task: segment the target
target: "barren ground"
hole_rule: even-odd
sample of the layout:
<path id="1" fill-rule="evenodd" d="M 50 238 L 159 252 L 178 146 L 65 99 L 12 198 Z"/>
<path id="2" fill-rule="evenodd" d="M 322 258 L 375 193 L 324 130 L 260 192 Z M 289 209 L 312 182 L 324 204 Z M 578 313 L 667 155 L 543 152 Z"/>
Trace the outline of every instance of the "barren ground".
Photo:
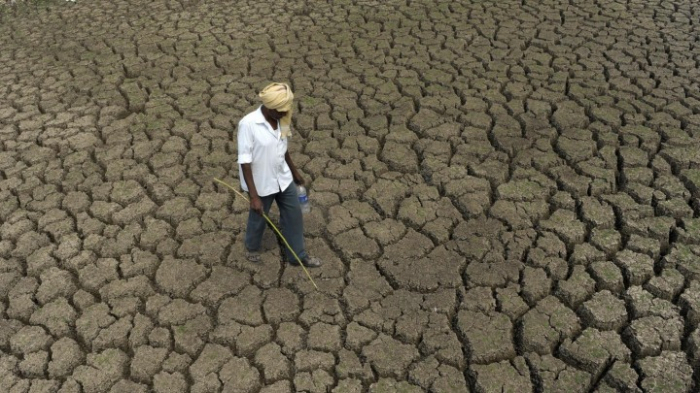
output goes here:
<path id="1" fill-rule="evenodd" d="M 5 15 L 0 26 L 0 391 L 13 393 L 346 392 L 686 392 L 698 388 L 700 356 L 700 3 L 689 1 L 311 1 L 269 2 L 257 1 L 80 1 L 52 2 L 37 10 Z M 216 176 L 238 186 L 235 135 L 237 120 L 258 105 L 256 93 L 270 81 L 290 81 L 296 94 L 295 131 L 290 150 L 310 185 L 313 210 L 306 218 L 308 247 L 327 263 L 312 273 L 321 290 L 315 291 L 300 269 L 285 266 L 273 233 L 267 230 L 263 263 L 255 266 L 241 258 L 247 204 L 211 180 Z"/>

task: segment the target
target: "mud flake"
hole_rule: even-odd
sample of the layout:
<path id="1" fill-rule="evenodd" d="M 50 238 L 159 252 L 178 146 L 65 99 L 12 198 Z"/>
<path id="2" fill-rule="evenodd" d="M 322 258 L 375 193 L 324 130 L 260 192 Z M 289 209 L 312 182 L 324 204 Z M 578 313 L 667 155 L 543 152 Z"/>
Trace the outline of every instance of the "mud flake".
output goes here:
<path id="1" fill-rule="evenodd" d="M 227 348 L 216 344 L 206 344 L 199 356 L 189 368 L 189 373 L 195 382 L 204 379 L 209 373 L 218 373 L 219 371 L 227 362 L 233 358 L 231 351 Z"/>
<path id="2" fill-rule="evenodd" d="M 294 365 L 296 370 L 301 371 L 306 371 L 311 372 L 319 369 L 331 372 L 335 365 L 335 358 L 332 353 L 310 350 L 305 350 L 296 353 L 294 357 Z"/>
<path id="3" fill-rule="evenodd" d="M 49 356 L 48 351 L 37 351 L 29 354 L 25 354 L 24 358 L 19 364 L 19 370 L 21 374 L 25 377 L 30 378 L 40 378 L 44 376 L 45 371 Z"/>
<path id="4" fill-rule="evenodd" d="M 654 295 L 664 300 L 671 301 L 682 291 L 685 283 L 685 278 L 678 270 L 671 268 L 662 269 L 661 275 L 652 277 L 646 284 L 644 288 Z"/>
<path id="5" fill-rule="evenodd" d="M 350 270 L 347 274 L 348 285 L 343 292 L 343 298 L 345 301 L 349 312 L 354 313 L 368 307 L 371 302 L 382 298 L 391 291 L 391 287 L 384 277 L 380 273 L 374 264 L 369 264 L 363 261 L 357 260 L 353 260 L 350 264 Z"/>
<path id="6" fill-rule="evenodd" d="M 569 307 L 573 309 L 577 308 L 595 292 L 596 283 L 585 270 L 584 266 L 576 265 L 573 269 L 571 276 L 567 280 L 558 282 L 558 286 L 556 292 L 557 296 Z"/>
<path id="7" fill-rule="evenodd" d="M 396 255 L 395 251 L 405 254 L 408 250 L 400 251 L 394 248 L 402 244 L 407 238 L 387 248 L 379 262 L 379 267 L 388 275 L 390 280 L 394 280 L 400 287 L 416 290 L 435 290 L 439 288 L 451 288 L 461 285 L 462 281 L 459 273 L 462 266 L 466 263 L 465 259 L 442 245 L 423 257 L 423 251 L 433 244 L 424 236 L 416 233 L 416 243 L 404 245 L 419 250 L 412 256 L 406 255 Z"/>
<path id="8" fill-rule="evenodd" d="M 577 369 L 550 355 L 546 355 L 540 356 L 531 352 L 527 357 L 528 362 L 536 379 L 540 381 L 543 391 L 552 392 L 564 392 L 581 393 L 589 391 L 592 380 L 592 376 L 588 373 Z"/>
<path id="9" fill-rule="evenodd" d="M 70 273 L 64 270 L 57 268 L 50 268 L 41 273 L 41 284 L 37 290 L 36 297 L 40 304 L 45 304 L 57 298 L 62 297 L 70 298 L 77 290 Z"/>
<path id="10" fill-rule="evenodd" d="M 555 211 L 550 218 L 539 223 L 543 229 L 548 230 L 557 234 L 568 244 L 574 244 L 584 242 L 587 231 L 584 223 L 578 220 L 575 214 L 568 210 L 558 209 L 560 210 Z"/>
<path id="11" fill-rule="evenodd" d="M 537 303 L 537 306 L 526 313 L 522 318 L 520 329 L 521 329 L 521 344 L 528 351 L 532 351 L 542 355 L 549 354 L 560 341 L 566 338 L 571 337 L 580 331 L 581 328 L 579 320 L 575 313 L 563 305 L 559 300 L 552 296 L 548 296 Z"/>
<path id="12" fill-rule="evenodd" d="M 582 369 L 592 373 L 594 378 L 598 377 L 608 365 L 617 360 L 625 362 L 629 362 L 631 358 L 631 351 L 625 346 L 617 333 L 610 331 L 600 331 L 594 328 L 587 328 L 575 341 L 567 340 L 561 345 L 561 355 L 563 359 L 573 364 Z"/>
<path id="13" fill-rule="evenodd" d="M 368 344 L 372 341 L 377 337 L 377 333 L 373 330 L 363 326 L 354 321 L 346 326 L 346 332 L 345 345 L 349 348 L 357 352 L 361 351 L 362 347 Z"/>
<path id="14" fill-rule="evenodd" d="M 260 372 L 248 362 L 248 360 L 244 358 L 234 357 L 225 364 L 218 373 L 219 378 L 224 385 L 224 392 L 251 392 L 260 387 L 259 377 L 260 379 Z"/>
<path id="15" fill-rule="evenodd" d="M 472 262 L 466 267 L 465 276 L 468 282 L 472 283 L 476 286 L 504 287 L 510 283 L 518 282 L 522 265 L 521 263 L 514 261 L 509 261 L 505 262 L 496 262 L 490 263 Z"/>
<path id="16" fill-rule="evenodd" d="M 151 383 L 153 376 L 160 371 L 163 362 L 168 354 L 168 350 L 164 348 L 156 348 L 148 346 L 139 346 L 135 351 L 130 366 L 130 376 L 136 381 L 146 383 Z"/>
<path id="17" fill-rule="evenodd" d="M 261 310 L 262 300 L 261 292 L 257 287 L 249 286 L 244 289 L 235 297 L 228 298 L 221 302 L 218 311 L 218 315 L 217 319 L 219 323 L 225 323 L 228 321 L 234 321 L 255 326 L 263 323 L 263 315 Z"/>
<path id="18" fill-rule="evenodd" d="M 505 288 L 500 288 L 496 289 L 496 297 L 499 311 L 507 315 L 512 321 L 516 320 L 529 310 L 529 306 L 519 295 L 519 288 L 515 285 L 511 285 Z"/>
<path id="19" fill-rule="evenodd" d="M 102 352 L 87 355 L 87 365 L 78 366 L 73 373 L 73 378 L 81 384 L 85 393 L 100 393 L 107 392 L 111 386 L 118 382 L 125 373 L 129 363 L 129 358 L 125 353 L 117 349 L 108 349 Z"/>
<path id="20" fill-rule="evenodd" d="M 544 298 L 549 295 L 551 291 L 552 281 L 546 273 L 544 269 L 538 268 L 532 268 L 528 266 L 524 268 L 522 275 L 522 295 L 525 300 L 532 304 Z"/>
<path id="21" fill-rule="evenodd" d="M 282 381 L 278 381 L 272 384 L 261 389 L 258 393 L 292 393 L 292 388 L 289 380 L 283 380 Z"/>
<path id="22" fill-rule="evenodd" d="M 122 379 L 114 385 L 112 387 L 109 391 L 109 393 L 148 393 L 148 386 L 140 383 L 133 382 L 128 380 Z"/>
<path id="23" fill-rule="evenodd" d="M 300 372 L 294 376 L 294 385 L 297 390 L 312 393 L 326 393 L 334 383 L 334 378 L 329 373 L 324 370 L 316 370 L 311 372 Z"/>
<path id="24" fill-rule="evenodd" d="M 218 302 L 225 297 L 235 295 L 241 291 L 245 285 L 249 283 L 250 275 L 239 270 L 220 266 L 214 266 L 208 279 L 199 284 L 189 295 L 194 301 L 201 302 L 209 306 L 213 306 Z"/>
<path id="25" fill-rule="evenodd" d="M 641 371 L 641 386 L 644 391 L 653 392 L 688 392 L 692 384 L 692 369 L 687 363 L 685 354 L 682 352 L 663 351 L 659 356 L 647 357 L 636 362 Z"/>
<path id="26" fill-rule="evenodd" d="M 468 311 L 464 310 L 459 312 L 457 318 L 459 331 L 463 338 L 472 364 L 486 364 L 512 358 L 516 355 L 515 348 L 512 340 L 513 332 L 513 326 L 511 321 L 505 314 L 495 313 L 486 314 L 478 311 Z"/>
<path id="27" fill-rule="evenodd" d="M 686 312 L 686 319 L 692 324 L 696 326 L 700 323 L 700 282 L 692 281 L 680 296 L 679 303 Z"/>
<path id="28" fill-rule="evenodd" d="M 370 385 L 369 390 L 370 393 L 388 393 L 392 392 L 413 393 L 420 393 L 424 391 L 418 386 L 412 384 L 405 381 L 397 381 L 393 379 L 389 378 L 380 378 L 377 382 Z"/>
<path id="29" fill-rule="evenodd" d="M 604 290 L 595 294 L 592 299 L 584 303 L 581 308 L 579 313 L 584 321 L 588 326 L 594 327 L 600 330 L 620 330 L 627 322 L 628 317 L 624 301 L 616 297 L 609 291 Z"/>
<path id="30" fill-rule="evenodd" d="M 388 218 L 380 221 L 372 221 L 365 224 L 363 226 L 365 233 L 371 238 L 377 241 L 380 245 L 385 246 L 395 242 L 402 238 L 406 232 L 405 226 L 402 222 Z"/>
<path id="31" fill-rule="evenodd" d="M 51 246 L 44 247 L 34 252 L 26 258 L 27 268 L 27 275 L 37 277 L 41 276 L 42 273 L 48 269 L 55 268 L 58 266 L 56 259 L 51 255 L 55 248 L 52 244 Z"/>
<path id="32" fill-rule="evenodd" d="M 341 338 L 341 332 L 340 327 L 324 323 L 316 323 L 310 327 L 307 340 L 307 346 L 312 349 L 330 352 L 338 351 L 342 347 Z"/>
<path id="33" fill-rule="evenodd" d="M 657 356 L 663 351 L 668 350 L 675 351 L 680 350 L 683 331 L 683 321 L 678 317 L 669 319 L 665 319 L 659 316 L 647 316 L 635 320 L 624 330 L 624 335 L 629 345 L 638 356 Z"/>
<path id="34" fill-rule="evenodd" d="M 375 340 L 363 348 L 362 353 L 374 367 L 378 374 L 383 377 L 390 377 L 401 378 L 411 363 L 418 358 L 419 354 L 417 350 L 413 346 L 404 344 L 384 334 L 380 334 Z"/>
<path id="35" fill-rule="evenodd" d="M 345 258 L 354 258 L 373 259 L 378 257 L 381 251 L 375 240 L 368 238 L 360 228 L 355 228 L 335 236 L 334 244 L 342 253 Z"/>
<path id="36" fill-rule="evenodd" d="M 283 379 L 287 379 L 292 375 L 291 362 L 282 354 L 281 349 L 277 343 L 271 343 L 264 346 L 257 351 L 254 360 L 255 364 L 262 369 L 263 376 L 267 384 Z"/>
<path id="37" fill-rule="evenodd" d="M 475 393 L 500 392 L 517 392 L 532 391 L 532 385 L 530 377 L 530 372 L 523 357 L 517 357 L 511 361 L 506 360 L 496 363 L 492 363 L 488 365 L 473 365 L 471 372 L 475 380 Z"/>
<path id="38" fill-rule="evenodd" d="M 293 322 L 282 322 L 277 329 L 276 334 L 276 341 L 281 347 L 282 353 L 287 356 L 291 356 L 302 349 L 305 340 L 306 331 L 300 326 Z"/>
<path id="39" fill-rule="evenodd" d="M 612 255 L 620 249 L 622 244 L 622 237 L 620 233 L 613 229 L 600 229 L 597 227 L 593 229 L 591 236 L 591 243 L 603 251 L 608 255 Z"/>
<path id="40" fill-rule="evenodd" d="M 202 266 L 191 260 L 184 260 L 167 258 L 161 262 L 155 276 L 155 280 L 158 286 L 164 291 L 178 297 L 186 297 L 194 287 L 205 279 L 206 275 L 206 269 Z"/>
<path id="41" fill-rule="evenodd" d="M 196 303 L 190 303 L 181 299 L 175 299 L 175 300 L 162 307 L 158 313 L 158 321 L 160 324 L 165 326 L 170 325 L 181 325 L 200 316 L 204 316 L 206 313 L 206 308 L 200 304 Z"/>
<path id="42" fill-rule="evenodd" d="M 638 374 L 632 366 L 626 362 L 616 361 L 608 372 L 604 378 L 608 385 L 615 387 L 620 390 L 634 392 L 640 392 L 637 382 L 639 378 Z"/>
<path id="43" fill-rule="evenodd" d="M 104 285 L 111 281 L 118 279 L 118 274 L 117 270 L 118 262 L 112 258 L 101 258 L 96 260 L 94 264 L 90 264 L 81 269 L 78 273 L 80 283 L 87 291 L 97 291 Z"/>
<path id="44" fill-rule="evenodd" d="M 632 286 L 624 294 L 625 299 L 631 310 L 631 316 L 635 319 L 642 318 L 648 316 L 658 316 L 664 319 L 676 319 L 680 318 L 680 308 L 674 304 L 666 300 L 654 297 L 653 295 L 639 286 Z"/>
<path id="45" fill-rule="evenodd" d="M 14 354 L 26 354 L 40 350 L 44 350 L 48 349 L 52 342 L 51 336 L 46 333 L 43 328 L 36 326 L 25 326 L 17 331 L 9 340 L 10 348 Z"/>
<path id="46" fill-rule="evenodd" d="M 153 377 L 153 388 L 155 393 L 185 393 L 188 389 L 188 385 L 184 376 L 178 372 L 173 373 L 161 372 Z"/>
<path id="47" fill-rule="evenodd" d="M 192 362 L 192 358 L 186 354 L 180 354 L 176 352 L 171 352 L 167 358 L 162 365 L 162 370 L 171 373 L 177 371 L 182 373 L 186 372 L 189 366 Z"/>
<path id="48" fill-rule="evenodd" d="M 100 351 L 107 348 L 114 347 L 126 350 L 128 347 L 128 339 L 129 333 L 133 326 L 131 315 L 120 319 L 108 327 L 101 330 L 99 332 L 91 343 L 91 347 L 93 351 Z"/>
<path id="49" fill-rule="evenodd" d="M 594 262 L 590 265 L 590 272 L 596 282 L 597 287 L 601 290 L 609 290 L 611 293 L 620 294 L 624 291 L 624 280 L 621 271 L 617 265 L 609 261 L 600 261 Z"/>
<path id="50" fill-rule="evenodd" d="M 52 335 L 59 337 L 66 336 L 72 332 L 77 318 L 77 312 L 73 309 L 65 298 L 60 298 L 51 302 L 36 310 L 32 315 L 28 321 L 32 324 L 41 325 L 46 327 Z"/>
<path id="51" fill-rule="evenodd" d="M 138 276 L 127 279 L 113 281 L 100 288 L 99 292 L 102 299 L 109 302 L 119 301 L 117 300 L 132 298 L 136 297 L 140 299 L 146 299 L 155 293 L 155 292 L 149 279 L 143 276 Z"/>
<path id="52" fill-rule="evenodd" d="M 123 206 L 126 206 L 139 201 L 147 193 L 139 183 L 134 180 L 127 180 L 125 181 L 118 181 L 113 184 L 110 196 L 111 200 Z"/>
<path id="53" fill-rule="evenodd" d="M 436 206 L 434 202 L 421 200 L 416 196 L 410 196 L 402 201 L 399 206 L 399 209 L 397 215 L 397 219 L 406 222 L 409 227 L 421 227 L 433 220 L 437 217 Z"/>

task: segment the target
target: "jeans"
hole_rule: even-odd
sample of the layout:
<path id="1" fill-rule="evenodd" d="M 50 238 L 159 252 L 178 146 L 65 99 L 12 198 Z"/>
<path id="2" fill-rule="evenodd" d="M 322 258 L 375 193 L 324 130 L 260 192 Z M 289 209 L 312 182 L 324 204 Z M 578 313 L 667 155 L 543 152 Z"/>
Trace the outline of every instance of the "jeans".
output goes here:
<path id="1" fill-rule="evenodd" d="M 280 231 L 299 258 L 303 260 L 308 257 L 305 250 L 304 239 L 304 235 L 303 218 L 297 192 L 296 186 L 293 181 L 285 190 L 271 195 L 261 197 L 265 214 L 267 215 L 271 207 L 273 201 L 276 201 L 280 212 Z M 256 251 L 260 250 L 263 235 L 267 222 L 263 217 L 250 209 L 247 225 L 245 240 L 245 246 L 250 251 Z M 285 245 L 285 251 L 288 262 L 297 260 Z"/>

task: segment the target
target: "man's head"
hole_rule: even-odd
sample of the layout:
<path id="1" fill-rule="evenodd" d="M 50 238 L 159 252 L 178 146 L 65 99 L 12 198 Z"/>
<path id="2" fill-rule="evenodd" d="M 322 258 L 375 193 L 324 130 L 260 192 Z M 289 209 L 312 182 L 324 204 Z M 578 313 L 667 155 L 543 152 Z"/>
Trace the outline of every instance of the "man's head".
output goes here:
<path id="1" fill-rule="evenodd" d="M 290 87 L 285 83 L 272 83 L 264 88 L 259 94 L 259 96 L 264 106 L 269 109 L 281 113 L 289 112 L 292 108 L 294 96 Z"/>
<path id="2" fill-rule="evenodd" d="M 281 130 L 283 137 L 291 135 L 290 126 L 291 124 L 292 110 L 294 96 L 291 89 L 287 83 L 272 83 L 264 88 L 259 94 L 261 100 L 263 105 L 266 109 L 266 114 L 275 120 L 279 121 Z"/>

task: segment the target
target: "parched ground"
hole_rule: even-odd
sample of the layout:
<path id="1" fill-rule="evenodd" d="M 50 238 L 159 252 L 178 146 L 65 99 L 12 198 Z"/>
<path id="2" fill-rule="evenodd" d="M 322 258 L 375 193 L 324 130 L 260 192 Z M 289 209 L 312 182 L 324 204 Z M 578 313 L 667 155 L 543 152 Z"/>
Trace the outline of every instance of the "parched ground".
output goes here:
<path id="1" fill-rule="evenodd" d="M 55 2 L 4 14 L 0 28 L 0 393 L 392 392 L 690 392 L 700 385 L 700 4 L 692 1 L 367 1 L 81 1 Z M 238 119 L 258 105 L 256 93 L 270 81 L 290 81 L 297 96 L 292 154 L 311 186 L 312 211 L 306 218 L 307 246 L 327 263 L 311 273 L 321 289 L 316 292 L 300 269 L 283 265 L 280 246 L 268 230 L 262 265 L 247 263 L 240 252 L 248 205 L 212 179 L 216 176 L 237 186 L 235 130 Z"/>

